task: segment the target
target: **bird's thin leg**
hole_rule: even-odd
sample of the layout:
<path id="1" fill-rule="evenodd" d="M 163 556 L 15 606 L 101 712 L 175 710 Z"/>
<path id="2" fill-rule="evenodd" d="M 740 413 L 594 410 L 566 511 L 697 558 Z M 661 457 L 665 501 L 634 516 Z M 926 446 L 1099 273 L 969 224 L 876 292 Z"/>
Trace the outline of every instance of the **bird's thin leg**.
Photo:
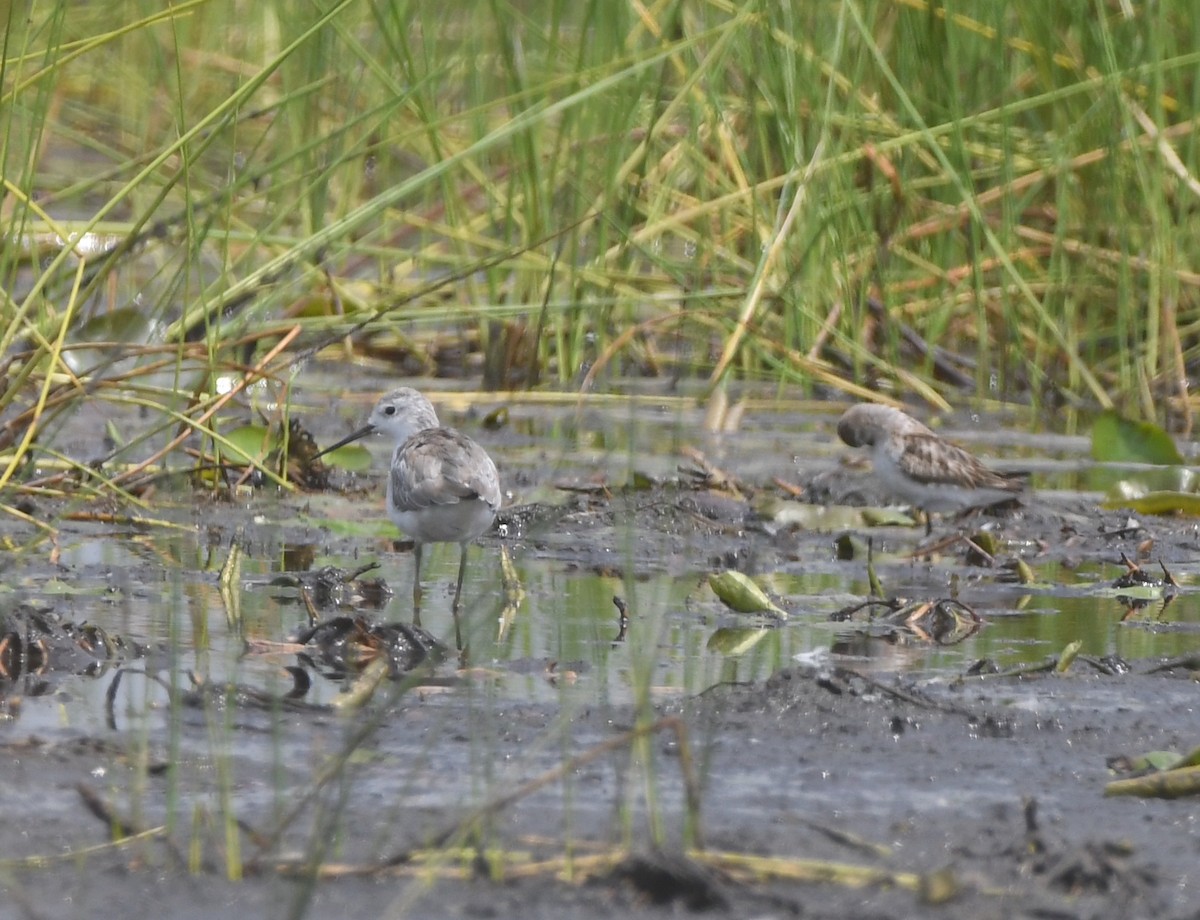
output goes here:
<path id="1" fill-rule="evenodd" d="M 464 580 L 468 551 L 468 545 L 465 541 L 461 546 L 460 562 L 454 598 L 452 606 L 452 611 L 455 629 L 456 645 L 460 653 L 460 660 L 463 666 L 466 666 L 468 651 L 463 641 L 460 618 L 461 606 L 461 593 Z"/>
<path id="2" fill-rule="evenodd" d="M 422 598 L 421 577 L 422 543 L 414 543 L 414 573 L 413 596 L 413 626 L 421 627 L 420 616 L 420 607 Z"/>
<path id="3" fill-rule="evenodd" d="M 455 593 L 453 603 L 453 610 L 456 615 L 461 609 L 461 595 L 467 562 L 468 550 L 468 543 L 462 543 L 461 548 L 460 562 L 458 573 Z"/>
<path id="4" fill-rule="evenodd" d="M 922 509 L 925 516 L 926 528 L 926 534 L 927 538 L 931 536 L 932 530 L 932 514 L 927 510 Z"/>

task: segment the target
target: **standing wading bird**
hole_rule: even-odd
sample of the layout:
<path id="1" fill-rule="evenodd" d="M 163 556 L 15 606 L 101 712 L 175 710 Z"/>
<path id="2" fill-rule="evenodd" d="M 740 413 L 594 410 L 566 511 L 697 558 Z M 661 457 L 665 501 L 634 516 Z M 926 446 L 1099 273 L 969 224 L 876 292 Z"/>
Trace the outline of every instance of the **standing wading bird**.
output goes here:
<path id="1" fill-rule="evenodd" d="M 425 396 L 413 389 L 401 386 L 380 398 L 364 426 L 318 454 L 322 455 L 370 434 L 380 433 L 392 439 L 394 446 L 386 486 L 386 500 L 389 517 L 414 543 L 414 625 L 420 622 L 422 548 L 427 543 L 457 542 L 462 546 L 453 606 L 456 623 L 461 606 L 461 594 L 467 561 L 468 545 L 492 525 L 500 508 L 501 496 L 497 468 L 487 452 L 472 439 L 454 429 L 441 426 L 433 406 Z"/>
<path id="2" fill-rule="evenodd" d="M 940 437 L 923 424 L 898 409 L 876 404 L 859 404 L 847 410 L 838 422 L 838 436 L 850 447 L 869 447 L 875 475 L 884 489 L 926 512 L 926 534 L 931 531 L 930 514 L 961 511 L 986 507 L 1018 498 L 1026 487 L 1024 476 L 993 471 L 964 449 Z"/>

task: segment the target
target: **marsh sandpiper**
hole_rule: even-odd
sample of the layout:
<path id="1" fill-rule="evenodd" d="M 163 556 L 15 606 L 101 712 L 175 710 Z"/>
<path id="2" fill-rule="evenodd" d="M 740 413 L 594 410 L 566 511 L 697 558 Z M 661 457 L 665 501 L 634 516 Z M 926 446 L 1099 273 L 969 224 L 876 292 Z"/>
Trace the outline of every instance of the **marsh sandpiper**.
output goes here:
<path id="1" fill-rule="evenodd" d="M 452 428 L 442 427 L 430 401 L 414 388 L 400 387 L 379 398 L 365 425 L 323 451 L 319 456 L 370 434 L 385 434 L 394 444 L 386 487 L 386 500 L 389 517 L 414 543 L 414 622 L 419 624 L 421 597 L 421 574 L 422 548 L 427 543 L 459 542 L 461 553 L 453 604 L 455 618 L 459 612 L 469 544 L 492 526 L 502 501 L 497 468 L 488 453 L 471 438 Z"/>
<path id="2" fill-rule="evenodd" d="M 966 450 L 940 437 L 923 424 L 900 410 L 879 404 L 860 404 L 850 408 L 842 415 L 837 428 L 839 436 L 850 447 L 869 447 L 876 478 L 887 491 L 926 512 L 927 534 L 930 528 L 928 515 L 987 507 L 1020 497 L 1026 486 L 1024 476 L 993 471 Z"/>

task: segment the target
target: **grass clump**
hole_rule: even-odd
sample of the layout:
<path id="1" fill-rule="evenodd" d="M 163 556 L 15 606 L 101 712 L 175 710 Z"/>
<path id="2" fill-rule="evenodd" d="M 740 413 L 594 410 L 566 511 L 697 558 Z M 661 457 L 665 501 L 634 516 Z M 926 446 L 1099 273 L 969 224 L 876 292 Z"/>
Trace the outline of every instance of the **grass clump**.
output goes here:
<path id="1" fill-rule="evenodd" d="M 190 2 L 150 14 L 131 3 L 94 7 L 40 0 L 7 8 L 0 80 L 0 166 L 3 172 L 0 326 L 5 384 L 0 401 L 0 485 L 21 483 L 28 457 L 84 405 L 136 405 L 152 420 L 91 464 L 90 482 L 114 483 L 190 431 L 220 445 L 220 393 L 273 380 L 269 404 L 287 404 L 286 380 L 299 361 L 354 336 L 360 354 L 398 362 L 406 373 L 481 376 L 484 387 L 574 386 L 632 373 L 769 380 L 831 395 L 891 389 L 940 404 L 967 399 L 1020 399 L 1038 406 L 1120 406 L 1137 415 L 1188 419 L 1187 368 L 1196 346 L 1196 257 L 1189 219 L 1200 185 L 1193 174 L 1197 13 L 1190 4 L 1018 7 L 897 0 L 802 5 L 728 2 L 419 4 Z"/>

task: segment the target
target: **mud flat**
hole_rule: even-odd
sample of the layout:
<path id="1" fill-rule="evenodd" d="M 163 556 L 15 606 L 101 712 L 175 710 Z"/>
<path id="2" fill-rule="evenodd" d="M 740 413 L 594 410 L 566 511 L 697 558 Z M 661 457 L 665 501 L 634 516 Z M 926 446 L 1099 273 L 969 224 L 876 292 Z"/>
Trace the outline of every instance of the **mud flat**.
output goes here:
<path id="1" fill-rule="evenodd" d="M 390 704 L 339 780 L 316 790 L 322 763 L 342 749 L 354 728 L 327 712 L 279 716 L 243 711 L 224 768 L 236 777 L 245 878 L 228 881 L 226 851 L 216 844 L 213 766 L 185 753 L 212 713 L 185 712 L 180 729 L 185 738 L 173 780 L 164 760 L 141 766 L 133 761 L 166 751 L 102 735 L 4 741 L 6 821 L 0 827 L 5 916 L 66 919 L 105 904 L 141 905 L 158 917 L 203 917 L 236 909 L 267 917 L 335 912 L 341 916 L 543 916 L 677 915 L 683 906 L 720 916 L 891 917 L 929 916 L 1193 917 L 1200 904 L 1195 810 L 1188 800 L 1104 797 L 1111 759 L 1150 750 L 1182 749 L 1195 742 L 1197 684 L 1185 666 L 1155 670 L 1139 661 L 1131 674 L 1105 675 L 1074 667 L 1067 674 L 929 681 L 873 677 L 835 666 L 791 668 L 753 685 L 725 686 L 657 708 L 683 724 L 701 799 L 691 825 L 703 847 L 684 852 L 680 844 L 688 808 L 677 735 L 668 728 L 649 734 L 656 805 L 646 808 L 642 774 L 623 741 L 508 803 L 501 801 L 529 780 L 633 727 L 635 713 L 598 706 L 563 723 L 556 707 L 489 702 L 474 695 L 411 692 Z M 275 768 L 239 761 L 237 736 L 275 732 Z M 192 816 L 158 832 L 172 794 L 197 802 Z M 491 789 L 479 795 L 481 753 L 491 758 Z M 108 847 L 114 822 L 142 839 Z M 20 863 L 16 854 L 53 856 L 71 851 L 69 860 Z M 294 816 L 278 839 L 260 839 L 287 813 Z M 449 855 L 430 857 L 430 838 L 454 845 Z M 497 806 L 471 823 L 469 802 Z M 662 849 L 649 844 L 652 823 L 662 829 Z"/>

